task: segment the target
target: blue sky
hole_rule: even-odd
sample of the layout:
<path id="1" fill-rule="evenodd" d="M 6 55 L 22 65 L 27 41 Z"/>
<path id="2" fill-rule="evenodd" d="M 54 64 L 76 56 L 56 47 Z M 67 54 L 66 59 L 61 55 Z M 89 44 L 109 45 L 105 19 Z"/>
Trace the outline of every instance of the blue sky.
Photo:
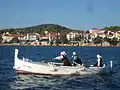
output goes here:
<path id="1" fill-rule="evenodd" d="M 69 28 L 76 29 L 83 29 L 98 28 L 102 28 L 106 26 L 115 25 L 120 25 L 120 0 L 0 0 L 0 29 L 7 28 L 14 28 L 32 26 L 42 24 L 49 24 L 47 23 L 57 24 L 65 26 Z"/>

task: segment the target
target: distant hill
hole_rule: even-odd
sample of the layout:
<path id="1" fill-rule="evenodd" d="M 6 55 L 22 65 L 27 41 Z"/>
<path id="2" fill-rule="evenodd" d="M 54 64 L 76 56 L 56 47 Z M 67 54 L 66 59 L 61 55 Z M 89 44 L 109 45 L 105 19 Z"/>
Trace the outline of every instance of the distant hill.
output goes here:
<path id="1" fill-rule="evenodd" d="M 13 28 L 0 30 L 0 32 L 4 33 L 3 32 L 17 33 L 19 32 L 20 33 L 27 33 L 30 32 L 28 33 L 33 32 L 44 33 L 45 31 L 52 32 L 68 32 L 72 31 L 72 29 L 66 28 L 66 27 L 55 24 L 43 24 L 35 26 L 34 26 L 22 28 Z"/>
<path id="2" fill-rule="evenodd" d="M 40 33 L 44 33 L 45 31 L 52 32 L 56 32 L 67 33 L 71 31 L 83 32 L 86 30 L 75 30 L 67 28 L 67 27 L 56 24 L 40 24 L 42 25 L 30 26 L 32 27 L 18 28 L 12 28 L 0 30 L 0 34 L 5 32 L 16 33 L 31 33 L 35 32 Z M 120 26 L 107 26 L 109 27 L 104 27 L 103 30 L 110 31 L 108 30 L 113 31 L 115 32 L 116 31 L 120 31 Z"/>

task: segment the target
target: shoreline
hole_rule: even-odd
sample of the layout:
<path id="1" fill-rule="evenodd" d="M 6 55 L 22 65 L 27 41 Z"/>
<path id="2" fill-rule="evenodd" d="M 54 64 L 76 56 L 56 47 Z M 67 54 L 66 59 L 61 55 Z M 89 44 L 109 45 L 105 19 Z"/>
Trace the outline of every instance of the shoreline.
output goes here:
<path id="1" fill-rule="evenodd" d="M 67 45 L 65 44 L 61 44 L 63 45 L 58 45 L 58 46 L 62 47 L 63 46 L 70 46 L 70 47 L 74 46 L 75 48 L 75 46 L 80 47 L 120 47 L 120 45 L 112 46 L 114 45 L 107 45 L 109 46 L 103 45 L 104 46 L 98 45 L 78 45 L 80 46 L 76 45 L 72 45 L 68 44 Z M 57 45 L 24 45 L 12 44 L 0 44 L 0 46 L 36 46 L 34 47 L 39 46 L 52 46 L 56 47 Z"/>

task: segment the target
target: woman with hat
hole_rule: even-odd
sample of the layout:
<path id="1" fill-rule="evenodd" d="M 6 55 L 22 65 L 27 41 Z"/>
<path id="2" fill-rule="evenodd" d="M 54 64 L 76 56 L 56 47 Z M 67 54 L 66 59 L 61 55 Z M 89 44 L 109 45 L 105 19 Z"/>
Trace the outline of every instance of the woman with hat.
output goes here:
<path id="1" fill-rule="evenodd" d="M 77 63 L 78 64 L 82 65 L 82 61 L 81 60 L 78 56 L 76 52 L 73 52 L 72 59 L 73 57 L 73 64 L 75 67 Z"/>
<path id="2" fill-rule="evenodd" d="M 55 58 L 53 58 L 59 60 L 63 62 L 63 66 L 71 66 L 71 64 L 67 57 L 67 53 L 66 55 L 65 51 L 64 51 L 59 54 L 61 55 Z"/>
<path id="3" fill-rule="evenodd" d="M 102 67 L 103 66 L 102 61 L 102 55 L 101 57 L 98 53 L 97 55 L 97 61 L 95 65 L 94 66 Z"/>

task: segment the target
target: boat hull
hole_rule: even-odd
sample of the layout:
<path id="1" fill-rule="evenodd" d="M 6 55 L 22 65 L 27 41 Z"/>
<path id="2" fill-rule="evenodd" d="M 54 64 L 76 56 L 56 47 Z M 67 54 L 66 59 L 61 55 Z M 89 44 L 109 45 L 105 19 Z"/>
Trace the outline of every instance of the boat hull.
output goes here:
<path id="1" fill-rule="evenodd" d="M 16 48 L 15 52 L 14 65 L 13 69 L 14 68 L 15 69 L 17 74 L 37 74 L 52 75 L 82 75 L 95 74 L 104 73 L 105 71 L 105 66 L 101 67 L 92 67 L 78 66 L 80 65 L 76 66 L 67 66 L 57 65 L 54 63 L 53 62 L 49 63 L 45 63 L 31 62 L 24 58 L 22 59 L 20 59 L 16 56 L 18 55 L 18 51 Z"/>

